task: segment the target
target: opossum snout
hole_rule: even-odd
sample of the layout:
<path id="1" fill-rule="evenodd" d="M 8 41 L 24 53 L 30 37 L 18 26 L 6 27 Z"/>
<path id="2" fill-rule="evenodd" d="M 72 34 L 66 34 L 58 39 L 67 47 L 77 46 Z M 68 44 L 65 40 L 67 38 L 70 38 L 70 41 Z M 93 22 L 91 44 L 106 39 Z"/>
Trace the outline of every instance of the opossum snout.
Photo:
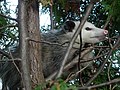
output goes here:
<path id="1" fill-rule="evenodd" d="M 104 35 L 108 34 L 108 31 L 107 30 L 104 30 L 103 34 L 106 34 Z"/>

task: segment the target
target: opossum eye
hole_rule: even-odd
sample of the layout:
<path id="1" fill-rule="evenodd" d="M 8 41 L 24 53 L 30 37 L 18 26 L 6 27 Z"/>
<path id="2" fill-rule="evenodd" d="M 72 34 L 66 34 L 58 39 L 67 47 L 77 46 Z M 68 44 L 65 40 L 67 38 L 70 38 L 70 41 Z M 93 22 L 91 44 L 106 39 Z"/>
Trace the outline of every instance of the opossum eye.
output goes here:
<path id="1" fill-rule="evenodd" d="M 88 31 L 92 30 L 92 28 L 86 27 L 85 29 Z"/>

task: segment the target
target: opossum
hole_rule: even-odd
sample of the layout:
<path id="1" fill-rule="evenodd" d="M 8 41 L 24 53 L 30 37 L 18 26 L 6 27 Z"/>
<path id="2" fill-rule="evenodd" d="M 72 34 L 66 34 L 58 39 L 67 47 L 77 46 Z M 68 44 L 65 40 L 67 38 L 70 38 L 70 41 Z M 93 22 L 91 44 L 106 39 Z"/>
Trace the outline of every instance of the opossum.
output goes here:
<path id="1" fill-rule="evenodd" d="M 58 43 L 61 45 L 51 45 L 45 44 L 43 43 L 42 51 L 43 51 L 42 55 L 43 59 L 42 58 L 43 62 L 43 70 L 45 77 L 46 77 L 51 74 L 55 71 L 59 69 L 64 56 L 66 51 L 67 47 L 64 46 L 68 46 L 68 44 L 72 38 L 80 23 L 79 21 L 66 21 L 64 25 L 62 30 L 54 32 L 53 30 L 51 33 L 51 31 L 42 35 L 43 39 L 43 40 L 54 43 Z M 88 22 L 86 22 L 83 27 L 82 30 L 82 44 L 84 45 L 86 43 L 93 43 L 91 44 L 97 43 L 105 39 L 105 38 L 108 33 L 108 31 L 106 30 L 95 27 L 92 23 Z M 70 62 L 72 60 L 77 49 L 75 49 L 80 47 L 80 37 L 78 36 L 75 42 L 71 51 L 68 59 L 67 62 Z M 83 57 L 85 59 L 92 58 L 93 54 L 91 53 L 89 53 Z"/>
<path id="2" fill-rule="evenodd" d="M 46 33 L 42 33 L 41 35 L 43 43 L 42 44 L 42 57 L 43 73 L 45 77 L 46 78 L 55 71 L 57 71 L 60 67 L 68 45 L 70 41 L 73 36 L 73 35 L 77 29 L 77 28 L 80 23 L 79 21 L 66 21 L 60 30 L 57 30 L 49 31 Z M 20 84 L 21 77 L 16 68 L 13 64 L 14 63 L 9 62 L 6 64 L 1 66 L 0 71 L 0 77 L 2 78 L 2 82 L 6 84 L 3 85 L 4 88 L 9 87 L 10 90 L 16 89 L 21 87 Z M 95 27 L 92 23 L 88 22 L 86 22 L 83 27 L 82 30 L 82 39 L 83 47 L 85 43 L 97 43 L 105 39 L 105 38 L 108 33 L 108 31 L 106 30 Z M 80 40 L 79 35 L 76 40 L 70 53 L 69 57 L 67 61 L 67 63 L 72 61 L 72 59 L 73 59 L 77 49 L 78 49 L 80 44 Z M 91 53 L 87 56 L 91 57 Z M 44 43 L 44 41 L 46 42 L 48 43 Z M 17 61 L 16 63 L 18 63 Z M 12 67 L 12 71 L 11 69 Z M 10 78 L 11 77 L 13 78 Z"/>

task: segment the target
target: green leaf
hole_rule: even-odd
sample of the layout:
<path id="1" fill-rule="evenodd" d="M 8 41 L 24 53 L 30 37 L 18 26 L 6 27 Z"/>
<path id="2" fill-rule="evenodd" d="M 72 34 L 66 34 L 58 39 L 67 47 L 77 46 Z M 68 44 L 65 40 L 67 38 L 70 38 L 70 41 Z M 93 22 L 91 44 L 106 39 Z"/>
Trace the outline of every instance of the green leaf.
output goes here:
<path id="1" fill-rule="evenodd" d="M 57 89 L 56 85 L 53 85 L 50 90 L 57 90 Z"/>
<path id="2" fill-rule="evenodd" d="M 42 90 L 42 86 L 40 85 L 36 87 L 35 90 Z"/>
<path id="3" fill-rule="evenodd" d="M 60 84 L 60 90 L 67 90 L 68 89 L 67 84 L 68 83 L 64 83 L 64 82 Z"/>

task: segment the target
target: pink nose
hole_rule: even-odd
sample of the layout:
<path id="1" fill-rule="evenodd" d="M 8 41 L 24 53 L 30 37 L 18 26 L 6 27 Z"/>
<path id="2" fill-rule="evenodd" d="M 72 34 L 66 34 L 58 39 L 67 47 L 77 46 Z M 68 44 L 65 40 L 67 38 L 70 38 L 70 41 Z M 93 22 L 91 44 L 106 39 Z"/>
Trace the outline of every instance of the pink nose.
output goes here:
<path id="1" fill-rule="evenodd" d="M 105 31 L 103 32 L 105 35 L 109 33 L 108 32 L 107 30 L 103 30 Z"/>

